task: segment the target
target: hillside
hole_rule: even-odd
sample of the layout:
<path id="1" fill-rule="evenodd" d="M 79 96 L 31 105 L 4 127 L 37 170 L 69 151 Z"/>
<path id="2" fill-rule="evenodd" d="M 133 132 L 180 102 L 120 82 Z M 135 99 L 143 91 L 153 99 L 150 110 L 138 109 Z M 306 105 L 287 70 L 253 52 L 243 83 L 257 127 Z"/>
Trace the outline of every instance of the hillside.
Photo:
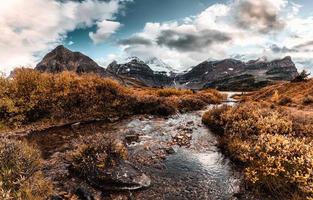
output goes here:
<path id="1" fill-rule="evenodd" d="M 313 79 L 309 79 L 309 80 L 302 82 L 290 83 L 292 82 L 283 82 L 275 85 L 269 86 L 252 93 L 251 94 L 246 96 L 246 98 L 247 98 L 258 101 L 269 101 L 267 102 L 283 101 L 281 100 L 289 101 L 285 103 L 291 105 L 289 106 L 295 105 L 309 107 L 313 107 Z M 280 102 L 283 103 L 285 102 Z"/>

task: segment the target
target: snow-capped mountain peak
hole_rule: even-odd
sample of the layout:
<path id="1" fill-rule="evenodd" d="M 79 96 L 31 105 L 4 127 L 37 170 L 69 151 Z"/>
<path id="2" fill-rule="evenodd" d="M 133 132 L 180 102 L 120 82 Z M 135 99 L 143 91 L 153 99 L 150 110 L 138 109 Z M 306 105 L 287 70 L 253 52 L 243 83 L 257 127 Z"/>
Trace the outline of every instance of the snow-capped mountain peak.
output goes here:
<path id="1" fill-rule="evenodd" d="M 174 69 L 169 65 L 164 62 L 160 59 L 155 57 L 150 57 L 152 58 L 149 58 L 145 60 L 145 64 L 146 64 L 153 70 L 157 72 L 164 72 L 168 73 L 172 72 L 176 72 L 176 70 Z"/>
<path id="2" fill-rule="evenodd" d="M 144 61 L 139 58 L 135 56 L 130 56 L 132 57 L 129 57 L 124 60 L 123 59 L 123 63 L 127 63 L 135 61 L 139 63 L 146 63 Z"/>

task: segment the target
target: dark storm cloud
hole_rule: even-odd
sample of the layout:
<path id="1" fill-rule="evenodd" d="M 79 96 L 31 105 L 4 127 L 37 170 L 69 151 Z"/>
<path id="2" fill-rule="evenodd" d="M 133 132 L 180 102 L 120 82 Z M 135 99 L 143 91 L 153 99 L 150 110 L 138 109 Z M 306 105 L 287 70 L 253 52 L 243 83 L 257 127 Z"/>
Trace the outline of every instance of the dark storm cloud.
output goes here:
<path id="1" fill-rule="evenodd" d="M 203 31 L 196 33 L 184 33 L 178 32 L 174 30 L 165 30 L 160 33 L 160 34 L 157 39 L 157 44 L 182 51 L 200 51 L 205 48 L 213 44 L 214 43 L 219 43 L 226 42 L 231 40 L 231 37 L 225 33 L 219 31 L 213 30 L 209 30 Z"/>
<path id="2" fill-rule="evenodd" d="M 120 40 L 118 43 L 122 45 L 143 45 L 147 46 L 152 45 L 152 41 L 148 39 L 138 36 L 135 36 L 131 37 L 127 39 Z"/>
<path id="3" fill-rule="evenodd" d="M 284 46 L 285 47 L 280 47 L 275 44 L 274 44 L 269 48 L 273 51 L 271 52 L 278 53 L 288 53 L 297 52 L 299 51 L 294 48 L 291 48 L 291 49 Z"/>
<path id="4" fill-rule="evenodd" d="M 243 0 L 241 1 L 237 1 L 233 11 L 234 13 L 236 22 L 239 27 L 247 29 L 253 29 L 259 32 L 263 33 L 267 33 L 274 30 L 280 30 L 284 28 L 285 24 L 279 17 L 279 13 L 277 9 L 267 1 L 259 0 Z"/>

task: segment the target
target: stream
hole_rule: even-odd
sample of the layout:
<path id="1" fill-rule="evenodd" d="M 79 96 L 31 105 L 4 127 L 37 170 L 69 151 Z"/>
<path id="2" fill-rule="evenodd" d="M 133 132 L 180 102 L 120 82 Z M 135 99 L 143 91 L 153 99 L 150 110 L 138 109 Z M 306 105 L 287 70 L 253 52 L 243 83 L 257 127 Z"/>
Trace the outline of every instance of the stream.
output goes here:
<path id="1" fill-rule="evenodd" d="M 82 185 L 81 181 L 74 178 L 70 178 L 64 183 L 59 183 L 68 175 L 67 168 L 68 164 L 60 162 L 60 159 L 66 157 L 66 152 L 73 148 L 71 141 L 77 138 L 97 133 L 110 134 L 122 140 L 132 137 L 136 137 L 134 141 L 128 141 L 127 145 L 129 152 L 129 160 L 141 169 L 145 174 L 151 178 L 152 183 L 149 188 L 136 191 L 120 193 L 102 193 L 95 190 L 91 191 L 97 199 L 149 199 L 153 200 L 158 199 L 175 200 L 186 199 L 195 200 L 199 199 L 204 200 L 208 199 L 219 200 L 238 199 L 235 195 L 239 192 L 240 180 L 240 173 L 235 170 L 231 163 L 220 151 L 217 147 L 217 139 L 211 131 L 202 124 L 201 119 L 204 112 L 213 107 L 209 106 L 205 110 L 176 115 L 164 118 L 149 116 L 139 116 L 109 124 L 100 122 L 88 124 L 80 125 L 76 127 L 60 127 L 53 129 L 32 133 L 27 136 L 27 140 L 35 144 L 42 152 L 46 164 L 45 173 L 60 189 L 72 189 L 78 185 Z M 233 105 L 236 101 L 229 97 L 235 93 L 228 93 L 228 99 L 223 103 Z"/>

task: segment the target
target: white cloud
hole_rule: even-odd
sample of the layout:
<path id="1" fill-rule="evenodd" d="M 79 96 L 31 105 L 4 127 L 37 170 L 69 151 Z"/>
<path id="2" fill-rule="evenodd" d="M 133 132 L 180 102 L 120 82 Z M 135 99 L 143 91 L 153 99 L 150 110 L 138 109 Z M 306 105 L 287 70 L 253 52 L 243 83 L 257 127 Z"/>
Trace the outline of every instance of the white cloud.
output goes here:
<path id="1" fill-rule="evenodd" d="M 79 27 L 89 27 L 98 22 L 99 27 L 99 31 L 103 30 L 105 24 L 99 23 L 108 20 L 114 20 L 114 15 L 119 9 L 120 4 L 118 0 L 105 1 L 91 0 L 86 0 L 81 2 L 73 1 L 63 1 L 61 2 L 53 0 L 11 0 L 9 1 L 1 0 L 0 13 L 0 71 L 8 73 L 15 67 L 29 65 L 34 65 L 36 60 L 34 55 L 40 52 L 45 52 L 59 43 L 66 37 L 66 33 L 74 30 Z M 109 32 L 106 36 L 108 37 Z"/>
<path id="2" fill-rule="evenodd" d="M 117 31 L 116 30 L 120 28 L 121 24 L 118 22 L 111 21 L 105 20 L 102 21 L 97 23 L 97 27 L 98 27 L 97 31 L 95 33 L 91 32 L 89 33 L 89 37 L 92 39 L 95 44 L 98 44 L 104 41 L 108 38 L 113 34 Z"/>
<path id="3" fill-rule="evenodd" d="M 299 15 L 301 6 L 290 1 L 284 0 L 234 0 L 226 4 L 215 4 L 209 7 L 201 13 L 195 16 L 186 17 L 182 22 L 178 21 L 165 22 L 161 23 L 147 23 L 142 31 L 131 37 L 137 40 L 128 39 L 121 42 L 122 48 L 126 54 L 143 57 L 157 56 L 177 69 L 184 69 L 197 64 L 207 59 L 220 59 L 242 55 L 247 59 L 254 59 L 265 56 L 271 59 L 279 58 L 290 55 L 296 63 L 301 69 L 305 64 L 312 63 L 313 61 L 309 62 L 313 57 L 313 45 L 303 45 L 295 51 L 286 51 L 286 49 L 294 49 L 297 45 L 306 44 L 313 41 L 313 31 L 312 27 L 313 21 L 313 16 L 304 18 Z M 193 40 L 195 45 L 199 42 L 197 46 L 192 46 L 192 43 L 183 43 L 185 48 L 177 48 L 177 42 L 187 42 L 188 38 L 194 39 L 196 34 L 198 39 L 203 37 L 207 40 Z M 218 31 L 225 36 L 226 41 L 220 38 L 212 42 L 207 41 L 216 39 L 215 34 L 206 34 L 211 31 Z M 164 32 L 171 33 L 167 38 L 166 45 L 160 41 L 160 36 L 164 35 Z M 275 52 L 271 48 L 274 44 L 281 48 L 285 47 L 285 51 Z M 135 41 L 141 41 L 137 45 Z M 226 40 L 229 36 L 231 40 Z"/>

